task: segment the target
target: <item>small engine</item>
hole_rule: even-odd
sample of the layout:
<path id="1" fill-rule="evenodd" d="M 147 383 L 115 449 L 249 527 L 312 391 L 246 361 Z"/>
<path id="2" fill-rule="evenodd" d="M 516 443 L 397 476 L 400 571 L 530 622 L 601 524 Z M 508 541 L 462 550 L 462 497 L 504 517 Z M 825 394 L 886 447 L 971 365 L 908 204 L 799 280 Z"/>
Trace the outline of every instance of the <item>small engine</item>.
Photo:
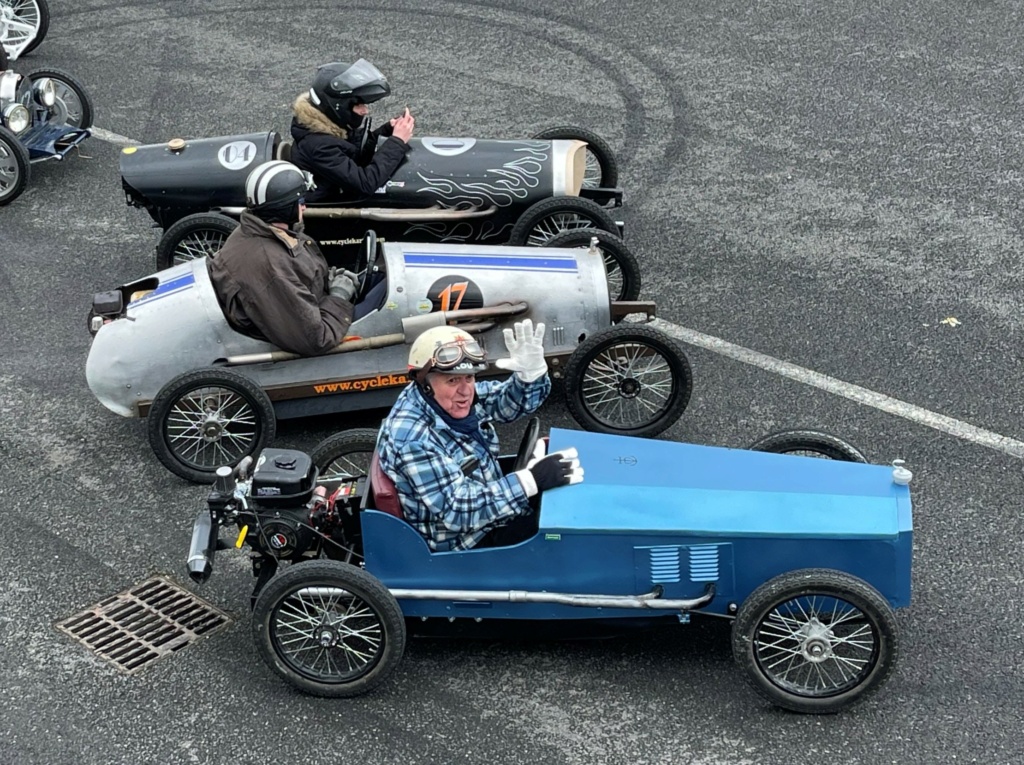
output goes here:
<path id="1" fill-rule="evenodd" d="M 247 527 L 246 542 L 256 550 L 279 559 L 294 560 L 311 551 L 317 552 L 319 537 L 311 526 L 314 507 L 318 504 L 314 499 L 314 489 L 318 473 L 309 456 L 301 451 L 267 448 L 262 451 L 254 468 L 248 494 L 248 508 L 239 512 L 238 523 Z"/>

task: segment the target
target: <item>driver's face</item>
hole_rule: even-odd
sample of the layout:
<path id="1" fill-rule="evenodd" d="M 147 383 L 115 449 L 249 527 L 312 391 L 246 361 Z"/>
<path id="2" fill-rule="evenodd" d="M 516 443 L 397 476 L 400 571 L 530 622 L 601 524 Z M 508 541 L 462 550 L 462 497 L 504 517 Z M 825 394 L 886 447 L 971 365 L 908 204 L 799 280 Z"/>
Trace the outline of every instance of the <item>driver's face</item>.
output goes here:
<path id="1" fill-rule="evenodd" d="M 475 375 L 449 375 L 433 373 L 427 378 L 434 393 L 435 399 L 444 411 L 453 417 L 459 419 L 468 416 L 471 410 L 475 393 Z"/>
<path id="2" fill-rule="evenodd" d="M 365 117 L 368 113 L 369 109 L 367 104 L 360 103 L 352 106 L 352 112 L 357 115 Z"/>

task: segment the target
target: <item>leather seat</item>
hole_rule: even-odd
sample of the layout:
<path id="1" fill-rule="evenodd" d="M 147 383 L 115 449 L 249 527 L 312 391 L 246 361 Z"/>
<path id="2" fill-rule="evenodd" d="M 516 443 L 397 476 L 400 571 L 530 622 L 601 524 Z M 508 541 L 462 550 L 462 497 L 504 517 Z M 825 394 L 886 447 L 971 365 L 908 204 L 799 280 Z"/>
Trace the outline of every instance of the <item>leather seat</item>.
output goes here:
<path id="1" fill-rule="evenodd" d="M 379 453 L 374 451 L 370 466 L 370 480 L 373 493 L 373 508 L 401 519 L 404 519 L 394 483 L 383 471 L 380 466 Z"/>

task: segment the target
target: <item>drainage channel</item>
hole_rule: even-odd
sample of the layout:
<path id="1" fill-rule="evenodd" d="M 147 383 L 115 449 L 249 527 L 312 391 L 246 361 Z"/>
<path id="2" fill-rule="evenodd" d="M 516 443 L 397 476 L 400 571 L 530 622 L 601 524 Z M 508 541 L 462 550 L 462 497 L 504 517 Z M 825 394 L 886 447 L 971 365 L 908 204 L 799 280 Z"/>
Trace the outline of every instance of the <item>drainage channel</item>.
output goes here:
<path id="1" fill-rule="evenodd" d="M 213 634 L 229 625 L 232 621 L 228 614 L 164 577 L 156 576 L 109 598 L 59 623 L 55 626 L 127 674 L 135 673 L 161 658 L 174 653 L 202 638 Z"/>

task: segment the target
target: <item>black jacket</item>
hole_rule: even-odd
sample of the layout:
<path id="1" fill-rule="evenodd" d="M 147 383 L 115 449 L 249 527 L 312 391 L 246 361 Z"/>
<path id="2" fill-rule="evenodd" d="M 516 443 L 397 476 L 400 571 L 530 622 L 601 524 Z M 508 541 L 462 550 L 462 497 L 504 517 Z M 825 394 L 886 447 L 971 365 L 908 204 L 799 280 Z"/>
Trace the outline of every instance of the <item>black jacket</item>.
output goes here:
<path id="1" fill-rule="evenodd" d="M 350 138 L 346 130 L 334 124 L 310 102 L 308 94 L 303 94 L 294 102 L 291 134 L 294 140 L 291 161 L 300 168 L 313 174 L 317 188 L 306 195 L 307 202 L 325 202 L 329 201 L 352 202 L 368 198 L 389 180 L 401 163 L 409 147 L 403 140 L 392 138 L 383 143 L 376 152 L 377 137 L 371 133 L 362 149 Z"/>
<path id="2" fill-rule="evenodd" d="M 306 356 L 323 354 L 342 342 L 352 321 L 353 309 L 350 303 L 328 293 L 328 266 L 316 243 L 306 235 L 273 227 L 246 211 L 241 216 L 241 222 L 219 251 L 207 259 L 208 272 L 226 317 L 232 325 L 246 334 L 267 339 L 282 349 Z"/>

